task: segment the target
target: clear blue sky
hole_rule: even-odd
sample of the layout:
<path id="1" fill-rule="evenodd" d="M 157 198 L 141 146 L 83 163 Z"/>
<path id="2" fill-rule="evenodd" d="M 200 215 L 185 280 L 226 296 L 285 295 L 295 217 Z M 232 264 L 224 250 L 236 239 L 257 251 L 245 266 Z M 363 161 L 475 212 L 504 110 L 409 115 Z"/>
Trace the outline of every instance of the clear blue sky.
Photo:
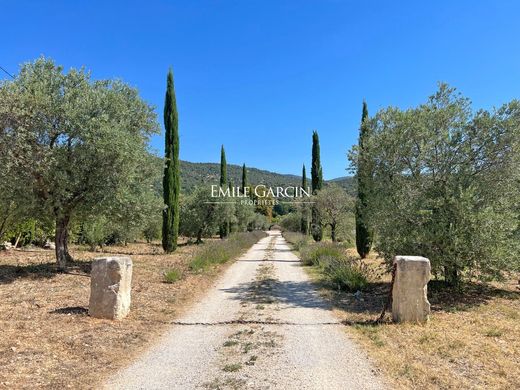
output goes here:
<path id="1" fill-rule="evenodd" d="M 121 78 L 137 88 L 146 100 L 157 107 L 161 119 L 167 68 L 174 67 L 180 122 L 181 158 L 190 161 L 218 163 L 221 143 L 225 144 L 228 162 L 247 165 L 279 172 L 300 174 L 302 162 L 309 166 L 312 130 L 317 129 L 320 136 L 324 177 L 328 179 L 345 175 L 347 150 L 356 142 L 363 97 L 367 100 L 370 112 L 391 105 L 404 108 L 418 104 L 435 91 L 438 80 L 448 82 L 473 100 L 475 107 L 490 108 L 520 96 L 520 2 L 516 1 L 309 1 L 250 1 L 75 1 L 0 1 L 1 25 L 0 65 L 15 74 L 20 63 L 45 55 L 68 68 L 85 65 L 96 78 Z M 162 136 L 152 140 L 152 147 L 162 151 Z"/>

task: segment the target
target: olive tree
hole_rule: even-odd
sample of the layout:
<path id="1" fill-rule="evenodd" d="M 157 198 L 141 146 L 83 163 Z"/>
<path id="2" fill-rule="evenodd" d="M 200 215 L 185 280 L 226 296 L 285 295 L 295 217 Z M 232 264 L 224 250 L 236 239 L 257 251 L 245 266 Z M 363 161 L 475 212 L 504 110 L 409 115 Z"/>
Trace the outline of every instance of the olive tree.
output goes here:
<path id="1" fill-rule="evenodd" d="M 125 192 L 138 183 L 136 179 L 146 160 L 149 135 L 159 131 L 154 110 L 140 98 L 137 91 L 120 81 L 102 80 L 92 81 L 89 72 L 72 69 L 66 73 L 51 60 L 41 58 L 33 62 L 23 65 L 17 77 L 11 81 L 5 81 L 0 84 L 0 138 L 1 144 L 8 144 L 9 148 L 0 149 L 14 171 L 29 177 L 30 190 L 41 206 L 40 212 L 49 214 L 54 218 L 56 226 L 55 240 L 58 269 L 64 269 L 71 258 L 68 249 L 68 234 L 72 218 L 76 215 L 96 210 L 115 208 L 125 200 Z"/>
<path id="2" fill-rule="evenodd" d="M 348 195 L 344 189 L 339 186 L 334 184 L 330 184 L 313 197 L 314 205 L 318 211 L 321 219 L 322 226 L 329 226 L 331 230 L 331 238 L 333 242 L 337 242 L 337 232 L 341 225 L 347 221 L 346 214 L 353 211 L 354 204 L 354 200 Z"/>
<path id="3" fill-rule="evenodd" d="M 242 232 L 246 231 L 250 229 L 255 220 L 255 207 L 254 205 L 238 201 L 235 205 L 235 215 L 236 221 L 235 225 L 237 231 Z"/>
<path id="4" fill-rule="evenodd" d="M 202 187 L 198 187 L 188 196 L 181 197 L 180 208 L 180 233 L 187 237 L 195 237 L 197 243 L 202 243 L 202 238 L 211 236 L 217 232 L 221 220 L 218 213 L 218 204 L 214 203 L 214 198 L 211 197 L 211 192 L 208 188 Z"/>
<path id="5" fill-rule="evenodd" d="M 403 111 L 395 108 L 390 108 L 380 111 L 367 124 L 372 127 L 367 142 L 374 168 L 373 187 L 367 197 L 371 224 L 376 229 L 377 249 L 389 261 L 397 254 L 421 255 L 431 259 L 434 274 L 442 276 L 450 283 L 457 284 L 464 277 L 477 277 L 481 279 L 498 278 L 505 271 L 520 268 L 518 231 L 519 227 L 520 127 L 520 102 L 514 101 L 490 112 L 482 110 L 473 113 L 469 100 L 442 83 L 439 90 L 419 107 Z M 350 156 L 354 167 L 357 160 L 355 153 Z"/>

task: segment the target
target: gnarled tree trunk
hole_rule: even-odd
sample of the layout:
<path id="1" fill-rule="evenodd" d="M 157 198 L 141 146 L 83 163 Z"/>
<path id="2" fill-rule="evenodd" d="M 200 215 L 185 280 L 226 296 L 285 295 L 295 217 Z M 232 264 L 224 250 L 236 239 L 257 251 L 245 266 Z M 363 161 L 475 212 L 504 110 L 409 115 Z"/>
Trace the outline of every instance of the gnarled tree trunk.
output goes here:
<path id="1" fill-rule="evenodd" d="M 201 229 L 199 229 L 197 233 L 197 237 L 196 244 L 200 244 L 204 241 L 202 241 L 202 236 L 203 230 Z"/>
<path id="2" fill-rule="evenodd" d="M 55 250 L 58 270 L 62 271 L 66 269 L 68 263 L 73 261 L 72 257 L 69 253 L 68 248 L 68 230 L 69 226 L 70 218 L 69 216 L 60 216 L 56 218 Z"/>
<path id="3" fill-rule="evenodd" d="M 336 242 L 336 223 L 332 223 L 330 224 L 331 230 L 331 238 L 332 242 Z"/>

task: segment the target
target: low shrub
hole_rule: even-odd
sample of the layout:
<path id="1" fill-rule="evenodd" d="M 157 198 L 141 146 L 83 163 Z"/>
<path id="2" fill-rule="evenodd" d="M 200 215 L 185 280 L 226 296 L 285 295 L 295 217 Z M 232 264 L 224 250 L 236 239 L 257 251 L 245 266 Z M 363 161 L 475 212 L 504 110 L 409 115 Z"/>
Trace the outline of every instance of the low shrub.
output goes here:
<path id="1" fill-rule="evenodd" d="M 164 282 L 167 283 L 173 283 L 177 281 L 182 278 L 182 271 L 178 269 L 174 268 L 169 270 L 164 273 Z"/>
<path id="2" fill-rule="evenodd" d="M 303 265 L 315 266 L 324 277 L 328 281 L 340 290 L 353 291 L 364 290 L 368 285 L 369 280 L 374 276 L 372 270 L 366 264 L 361 261 L 348 257 L 344 245 L 333 243 L 309 243 L 309 237 L 300 233 L 288 232 L 284 232 L 283 236 L 295 249 L 299 251 L 301 260 Z"/>
<path id="3" fill-rule="evenodd" d="M 299 251 L 307 244 L 309 240 L 309 236 L 299 233 L 293 232 L 289 232 L 285 231 L 284 233 L 283 231 L 283 236 L 286 240 L 288 242 L 292 245 L 295 250 Z"/>
<path id="4" fill-rule="evenodd" d="M 197 272 L 202 271 L 213 265 L 224 263 L 237 256 L 257 242 L 260 239 L 267 235 L 261 231 L 251 231 L 253 232 L 236 233 L 232 234 L 228 239 L 210 242 L 207 242 L 201 250 L 194 256 L 189 265 L 190 270 Z"/>
<path id="5" fill-rule="evenodd" d="M 329 243 L 317 243 L 317 244 L 306 246 L 300 249 L 300 253 L 303 265 L 320 265 L 321 260 L 324 258 L 331 259 L 329 258 L 341 259 L 345 258 L 345 250 L 341 245 Z"/>
<path id="6" fill-rule="evenodd" d="M 329 281 L 337 286 L 338 290 L 344 290 L 354 292 L 360 290 L 364 290 L 368 284 L 368 278 L 369 276 L 366 269 L 362 265 L 358 264 L 354 261 L 347 259 L 340 259 L 332 257 L 324 257 L 320 259 L 320 265 L 323 269 L 323 273 Z"/>

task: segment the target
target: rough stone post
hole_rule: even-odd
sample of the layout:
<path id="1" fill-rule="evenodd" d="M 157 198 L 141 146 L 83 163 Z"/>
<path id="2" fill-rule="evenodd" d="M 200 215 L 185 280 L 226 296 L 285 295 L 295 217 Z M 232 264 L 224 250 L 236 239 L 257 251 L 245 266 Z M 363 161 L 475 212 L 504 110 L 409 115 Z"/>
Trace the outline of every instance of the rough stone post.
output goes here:
<path id="1" fill-rule="evenodd" d="M 417 256 L 397 256 L 394 258 L 395 272 L 395 278 L 392 293 L 392 315 L 394 322 L 416 322 L 423 323 L 428 321 L 428 316 L 430 312 L 430 305 L 427 298 L 427 284 L 430 279 L 430 272 L 431 268 L 429 259 Z"/>
<path id="2" fill-rule="evenodd" d="M 89 304 L 89 315 L 96 318 L 114 319 L 118 320 L 124 318 L 129 312 L 131 300 L 130 294 L 131 290 L 132 266 L 132 261 L 130 257 L 107 257 L 93 260 L 91 274 L 91 290 Z"/>

